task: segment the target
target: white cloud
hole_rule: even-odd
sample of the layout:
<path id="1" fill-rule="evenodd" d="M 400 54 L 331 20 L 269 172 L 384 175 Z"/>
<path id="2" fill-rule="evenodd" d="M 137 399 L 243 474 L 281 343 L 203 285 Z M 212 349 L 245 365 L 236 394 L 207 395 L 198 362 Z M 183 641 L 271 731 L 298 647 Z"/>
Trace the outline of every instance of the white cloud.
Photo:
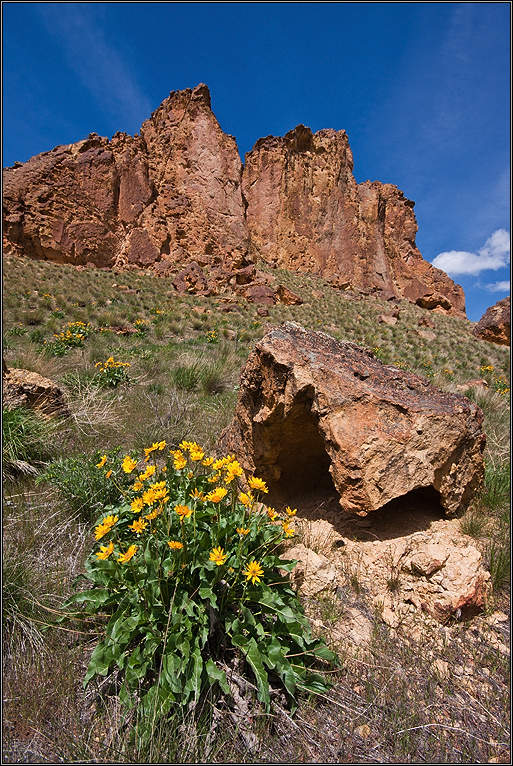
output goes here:
<path id="1" fill-rule="evenodd" d="M 493 233 L 482 248 L 476 253 L 465 251 L 449 251 L 438 254 L 432 261 L 432 265 L 444 271 L 451 276 L 464 274 L 475 275 L 487 270 L 496 270 L 508 266 L 510 259 L 510 233 L 503 229 L 499 229 Z"/>
<path id="2" fill-rule="evenodd" d="M 501 292 L 510 293 L 510 280 L 506 280 L 504 281 L 500 281 L 493 283 L 485 285 L 485 289 L 491 292 Z"/>

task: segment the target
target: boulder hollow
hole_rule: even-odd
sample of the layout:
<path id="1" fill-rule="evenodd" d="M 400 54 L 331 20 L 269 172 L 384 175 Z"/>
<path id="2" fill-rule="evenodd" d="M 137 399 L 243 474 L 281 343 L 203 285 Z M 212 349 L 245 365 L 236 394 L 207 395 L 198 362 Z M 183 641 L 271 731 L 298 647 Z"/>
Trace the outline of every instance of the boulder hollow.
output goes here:
<path id="1" fill-rule="evenodd" d="M 316 489 L 330 489 L 338 494 L 341 510 L 351 513 L 366 513 L 414 490 L 435 491 L 445 512 L 455 512 L 466 507 L 482 480 L 484 472 L 483 452 L 486 440 L 482 428 L 482 411 L 462 395 L 444 393 L 426 380 L 406 371 L 382 364 L 367 350 L 349 342 L 339 342 L 324 333 L 307 331 L 293 322 L 271 330 L 255 345 L 241 374 L 238 402 L 233 422 L 221 435 L 220 446 L 224 452 L 234 453 L 249 474 L 255 474 L 267 481 L 270 490 L 269 501 L 276 503 Z"/>

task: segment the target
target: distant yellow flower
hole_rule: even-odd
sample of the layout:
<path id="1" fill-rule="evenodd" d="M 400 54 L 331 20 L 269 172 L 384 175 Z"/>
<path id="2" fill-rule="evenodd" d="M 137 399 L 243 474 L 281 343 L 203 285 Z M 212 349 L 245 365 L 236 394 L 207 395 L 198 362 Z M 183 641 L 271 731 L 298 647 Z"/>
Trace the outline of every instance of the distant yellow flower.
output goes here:
<path id="1" fill-rule="evenodd" d="M 224 467 L 231 459 L 228 455 L 227 457 L 220 458 L 216 460 L 213 464 L 213 469 L 217 471 Z"/>
<path id="2" fill-rule="evenodd" d="M 139 513 L 142 511 L 144 503 L 142 498 L 136 498 L 132 501 L 131 506 L 131 508 L 134 513 Z"/>
<path id="3" fill-rule="evenodd" d="M 134 521 L 129 527 L 132 531 L 139 535 L 140 534 L 144 531 L 148 524 L 148 522 L 143 519 L 139 518 Z"/>
<path id="4" fill-rule="evenodd" d="M 291 508 L 287 506 L 285 509 L 286 512 L 289 517 L 292 517 L 296 515 L 297 511 L 297 509 L 291 509 Z"/>
<path id="5" fill-rule="evenodd" d="M 96 465 L 97 468 L 102 468 L 105 464 L 107 460 L 107 456 L 105 453 L 101 458 L 99 463 L 97 464 Z"/>
<path id="6" fill-rule="evenodd" d="M 100 546 L 100 551 L 96 552 L 96 554 L 95 555 L 99 558 L 97 559 L 105 560 L 110 556 L 114 549 L 114 543 L 111 541 L 108 546 Z"/>
<path id="7" fill-rule="evenodd" d="M 204 451 L 200 446 L 193 442 L 189 450 L 189 454 L 192 461 L 195 462 L 203 460 L 205 455 Z"/>
<path id="8" fill-rule="evenodd" d="M 243 536 L 247 535 L 250 531 L 250 529 L 241 528 L 237 528 L 237 530 L 236 530 L 239 534 Z"/>
<path id="9" fill-rule="evenodd" d="M 168 546 L 173 550 L 178 550 L 183 548 L 183 544 L 181 542 L 172 540 L 174 541 L 168 541 Z"/>
<path id="10" fill-rule="evenodd" d="M 265 481 L 259 478 L 255 477 L 251 477 L 248 481 L 248 483 L 251 489 L 261 491 L 268 494 L 268 489 Z"/>
<path id="11" fill-rule="evenodd" d="M 136 466 L 138 461 L 134 461 L 129 455 L 125 456 L 122 465 L 123 471 L 128 474 L 132 472 Z"/>
<path id="12" fill-rule="evenodd" d="M 261 577 L 264 572 L 259 563 L 255 561 L 253 561 L 246 565 L 246 569 L 243 573 L 248 581 L 251 580 L 253 584 L 260 581 Z"/>
<path id="13" fill-rule="evenodd" d="M 217 547 L 212 550 L 210 554 L 209 559 L 217 564 L 218 566 L 223 565 L 228 557 L 224 552 L 224 549 L 221 547 Z"/>
<path id="14" fill-rule="evenodd" d="M 216 503 L 221 501 L 226 495 L 228 491 L 227 489 L 222 487 L 218 487 L 210 492 L 206 495 L 206 500 L 212 502 Z"/>
<path id="15" fill-rule="evenodd" d="M 132 488 L 134 491 L 138 491 L 143 488 L 143 483 L 138 479 L 137 479 Z"/>
<path id="16" fill-rule="evenodd" d="M 112 470 L 109 470 L 105 475 L 107 479 L 111 477 L 112 474 Z"/>
<path id="17" fill-rule="evenodd" d="M 109 516 L 103 518 L 102 522 L 96 526 L 95 531 L 95 535 L 97 541 L 111 530 L 111 529 L 118 520 L 118 516 L 109 515 Z"/>
<path id="18" fill-rule="evenodd" d="M 206 467 L 208 467 L 212 465 L 214 461 L 214 459 L 213 457 L 209 457 L 202 460 L 202 465 Z"/>
<path id="19" fill-rule="evenodd" d="M 216 483 L 221 478 L 221 474 L 218 472 L 214 474 L 213 474 L 209 477 L 208 478 L 208 482 L 212 483 Z"/>
<path id="20" fill-rule="evenodd" d="M 268 508 L 267 513 L 267 514 L 269 518 L 272 522 L 276 520 L 278 518 L 278 514 L 274 508 Z"/>
<path id="21" fill-rule="evenodd" d="M 183 519 L 185 518 L 189 518 L 192 514 L 192 509 L 185 505 L 177 505 L 174 509 L 179 516 L 181 521 L 185 520 Z"/>
<path id="22" fill-rule="evenodd" d="M 131 545 L 128 549 L 126 553 L 119 556 L 117 560 L 120 563 L 126 563 L 131 560 L 133 556 L 134 556 L 138 549 L 138 546 L 134 545 Z"/>

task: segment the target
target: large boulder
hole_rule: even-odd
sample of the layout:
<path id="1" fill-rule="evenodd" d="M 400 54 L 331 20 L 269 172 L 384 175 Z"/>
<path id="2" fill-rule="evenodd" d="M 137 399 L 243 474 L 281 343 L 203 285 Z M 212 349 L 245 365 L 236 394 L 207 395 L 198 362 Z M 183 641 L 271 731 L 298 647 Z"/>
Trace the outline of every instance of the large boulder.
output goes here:
<path id="1" fill-rule="evenodd" d="M 476 325 L 473 330 L 474 335 L 483 340 L 500 345 L 510 345 L 510 295 L 498 302 L 487 310 L 483 316 Z"/>
<path id="2" fill-rule="evenodd" d="M 342 510 L 352 513 L 365 513 L 380 508 L 393 499 L 418 489 L 435 490 L 442 506 L 449 513 L 465 508 L 482 481 L 484 471 L 483 452 L 485 445 L 482 411 L 462 395 L 444 393 L 426 380 L 406 371 L 383 365 L 368 351 L 352 343 L 340 342 L 321 332 L 309 332 L 291 322 L 268 332 L 251 353 L 241 375 L 238 400 L 234 421 L 221 435 L 220 449 L 234 453 L 249 474 L 256 474 L 268 482 L 271 500 L 276 503 L 323 486 L 337 492 Z"/>

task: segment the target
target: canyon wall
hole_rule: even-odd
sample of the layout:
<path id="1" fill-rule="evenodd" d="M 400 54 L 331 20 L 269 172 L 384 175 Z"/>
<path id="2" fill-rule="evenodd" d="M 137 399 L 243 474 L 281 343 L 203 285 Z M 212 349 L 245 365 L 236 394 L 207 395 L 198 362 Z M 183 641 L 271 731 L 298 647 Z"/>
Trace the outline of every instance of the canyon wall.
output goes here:
<path id="1" fill-rule="evenodd" d="M 195 261 L 208 274 L 229 275 L 261 259 L 271 265 L 317 274 L 341 288 L 373 292 L 379 296 L 403 298 L 425 307 L 465 317 L 464 291 L 443 272 L 425 262 L 415 244 L 417 226 L 412 203 L 393 185 L 376 182 L 355 183 L 351 150 L 345 131 L 326 129 L 314 134 L 302 124 L 282 137 L 260 138 L 241 164 L 235 139 L 222 131 L 212 111 L 208 87 L 202 83 L 195 88 L 171 93 L 134 137 L 117 132 L 111 140 L 92 134 L 85 140 L 45 152 L 4 171 L 4 252 L 57 262 L 120 269 L 142 268 L 161 276 L 171 276 Z"/>

